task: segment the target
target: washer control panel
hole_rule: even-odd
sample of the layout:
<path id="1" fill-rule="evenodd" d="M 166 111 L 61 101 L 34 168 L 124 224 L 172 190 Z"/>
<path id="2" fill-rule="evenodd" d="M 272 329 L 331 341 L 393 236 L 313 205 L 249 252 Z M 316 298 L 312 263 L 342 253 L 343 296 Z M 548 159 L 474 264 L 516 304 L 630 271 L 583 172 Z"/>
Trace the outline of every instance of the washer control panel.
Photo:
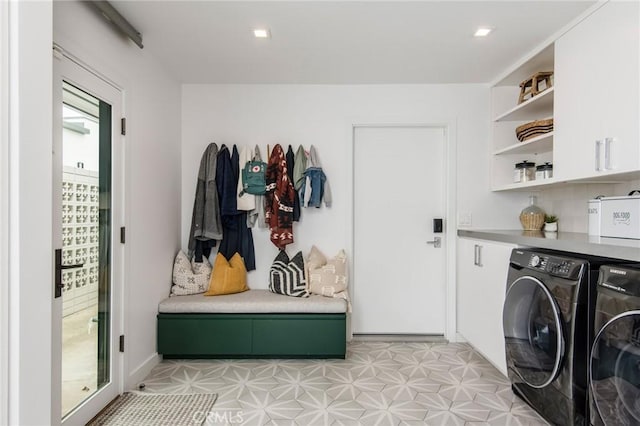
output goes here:
<path id="1" fill-rule="evenodd" d="M 579 262 L 576 262 L 569 259 L 558 257 L 541 254 L 530 254 L 527 265 L 529 268 L 548 273 L 548 274 L 565 278 L 571 278 L 575 277 L 579 274 L 580 266 Z"/>
<path id="2" fill-rule="evenodd" d="M 551 258 L 547 263 L 547 272 L 554 275 L 565 277 L 570 277 L 575 263 L 564 259 L 557 259 Z"/>

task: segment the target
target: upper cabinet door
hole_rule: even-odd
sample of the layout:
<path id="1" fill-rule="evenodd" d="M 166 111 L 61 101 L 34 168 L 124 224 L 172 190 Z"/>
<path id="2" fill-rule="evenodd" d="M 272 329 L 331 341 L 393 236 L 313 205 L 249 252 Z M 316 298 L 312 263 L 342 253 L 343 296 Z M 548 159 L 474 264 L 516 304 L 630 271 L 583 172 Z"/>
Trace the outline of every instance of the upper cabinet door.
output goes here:
<path id="1" fill-rule="evenodd" d="M 555 45 L 555 94 L 554 117 L 555 121 L 554 166 L 555 177 L 562 179 L 578 179 L 640 170 L 639 112 L 640 76 L 639 62 L 640 14 L 638 2 L 612 1 L 603 6 L 560 38 Z"/>

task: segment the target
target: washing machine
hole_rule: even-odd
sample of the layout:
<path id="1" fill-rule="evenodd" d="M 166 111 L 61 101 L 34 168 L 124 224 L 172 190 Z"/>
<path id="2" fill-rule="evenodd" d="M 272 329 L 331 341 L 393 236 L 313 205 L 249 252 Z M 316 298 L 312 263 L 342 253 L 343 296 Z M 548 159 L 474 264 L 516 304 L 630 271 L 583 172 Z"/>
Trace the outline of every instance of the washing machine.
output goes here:
<path id="1" fill-rule="evenodd" d="M 594 328 L 596 333 L 590 356 L 589 369 L 589 387 L 590 421 L 592 425 L 640 425 L 640 266 L 628 267 L 605 265 L 600 268 L 600 275 L 597 286 L 595 319 Z"/>
<path id="2" fill-rule="evenodd" d="M 589 352 L 593 338 L 593 324 L 594 304 L 590 302 L 589 295 L 595 290 L 599 267 L 609 259 L 537 249 L 514 249 L 511 254 L 503 314 L 507 369 L 514 392 L 550 423 L 562 425 L 585 425 L 588 421 L 588 398 L 587 394 Z"/>

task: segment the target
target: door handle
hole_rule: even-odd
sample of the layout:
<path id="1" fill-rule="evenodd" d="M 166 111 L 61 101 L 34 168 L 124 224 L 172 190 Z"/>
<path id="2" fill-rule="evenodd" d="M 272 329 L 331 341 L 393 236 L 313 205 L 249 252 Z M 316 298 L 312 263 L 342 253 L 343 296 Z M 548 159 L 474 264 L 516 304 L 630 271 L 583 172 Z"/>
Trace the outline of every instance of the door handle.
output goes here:
<path id="1" fill-rule="evenodd" d="M 595 143 L 595 171 L 600 171 L 602 170 L 601 163 L 601 149 L 602 141 L 600 140 L 596 140 Z"/>
<path id="2" fill-rule="evenodd" d="M 441 246 L 441 237 L 434 237 L 434 240 L 425 242 L 428 244 L 433 244 L 434 248 L 440 248 Z"/>
<path id="3" fill-rule="evenodd" d="M 604 148 L 604 169 L 606 170 L 610 170 L 612 169 L 611 160 L 611 145 L 614 140 L 615 139 L 611 137 L 607 137 L 606 139 L 605 137 Z"/>
<path id="4" fill-rule="evenodd" d="M 481 254 L 482 245 L 475 244 L 474 247 L 474 265 L 477 266 L 482 267 Z"/>
<path id="5" fill-rule="evenodd" d="M 64 270 L 69 269 L 82 268 L 84 265 L 84 263 L 79 263 L 81 264 L 64 265 L 60 265 L 60 269 Z"/>
<path id="6" fill-rule="evenodd" d="M 62 290 L 64 287 L 62 280 L 62 270 L 80 268 L 84 266 L 84 262 L 79 264 L 65 265 L 62 264 L 62 249 L 56 249 L 54 253 L 55 261 L 54 286 L 54 298 L 58 298 L 62 296 Z"/>

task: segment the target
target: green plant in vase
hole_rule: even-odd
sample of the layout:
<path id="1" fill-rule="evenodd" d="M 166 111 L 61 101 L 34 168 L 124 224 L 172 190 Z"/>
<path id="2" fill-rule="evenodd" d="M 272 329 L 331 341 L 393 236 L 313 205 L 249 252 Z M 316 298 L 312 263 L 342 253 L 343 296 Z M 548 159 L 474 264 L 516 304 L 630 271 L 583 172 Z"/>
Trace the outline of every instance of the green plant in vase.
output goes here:
<path id="1" fill-rule="evenodd" d="M 545 219 L 544 230 L 546 232 L 557 232 L 558 230 L 558 217 L 554 215 L 545 215 Z"/>

